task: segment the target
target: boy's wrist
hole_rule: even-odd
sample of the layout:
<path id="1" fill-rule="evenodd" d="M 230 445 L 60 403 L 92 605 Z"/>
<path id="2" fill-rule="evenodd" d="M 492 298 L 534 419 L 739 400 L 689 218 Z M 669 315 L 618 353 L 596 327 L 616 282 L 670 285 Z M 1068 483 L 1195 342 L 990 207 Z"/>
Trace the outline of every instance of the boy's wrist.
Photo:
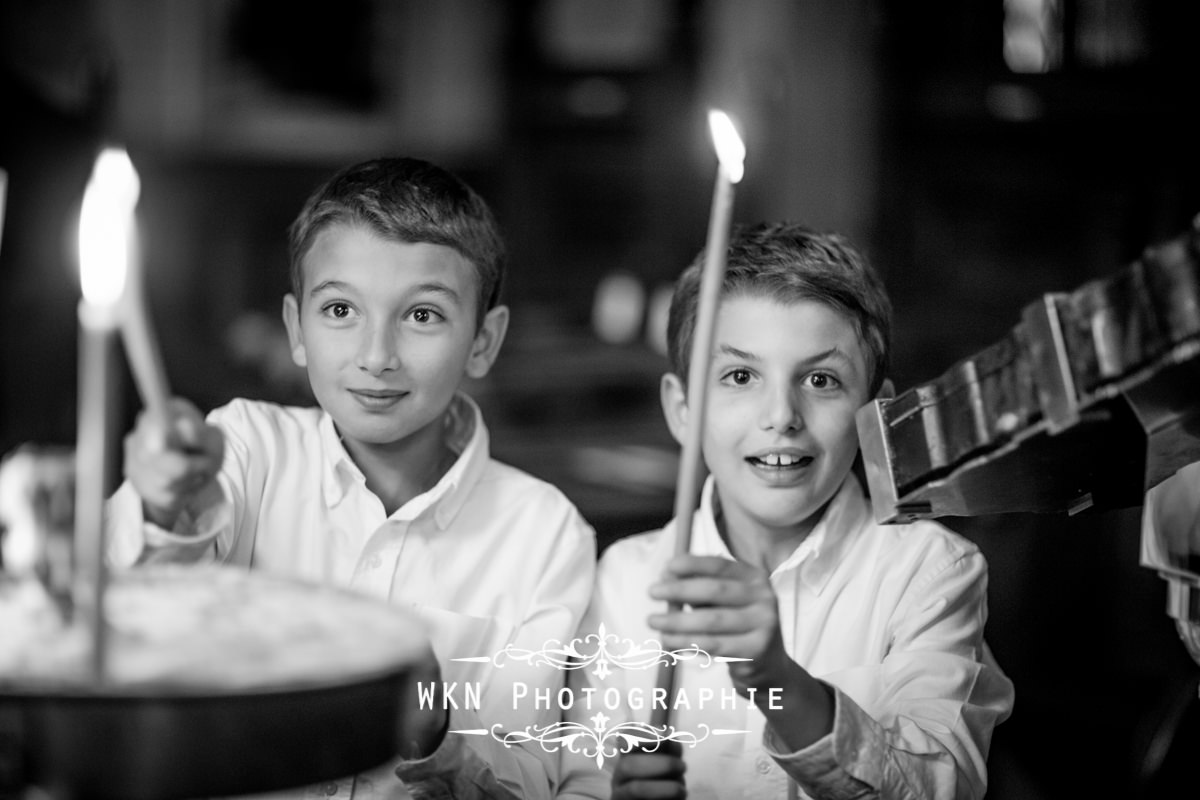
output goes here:
<path id="1" fill-rule="evenodd" d="M 151 505 L 143 501 L 142 506 L 143 520 L 165 530 L 172 531 L 182 511 L 178 509 L 174 511 Z"/>
<path id="2" fill-rule="evenodd" d="M 420 722 L 414 726 L 413 735 L 405 751 L 401 755 L 405 758 L 412 760 L 424 759 L 433 754 L 441 745 L 449 728 L 450 715 L 448 710 L 442 709 L 435 709 L 427 711 L 419 711 Z"/>
<path id="3" fill-rule="evenodd" d="M 814 677 L 798 664 L 789 660 L 791 667 L 787 674 L 777 678 L 774 685 L 757 687 L 752 701 L 762 713 L 777 736 L 792 752 L 803 749 L 832 731 L 836 699 L 832 687 Z"/>

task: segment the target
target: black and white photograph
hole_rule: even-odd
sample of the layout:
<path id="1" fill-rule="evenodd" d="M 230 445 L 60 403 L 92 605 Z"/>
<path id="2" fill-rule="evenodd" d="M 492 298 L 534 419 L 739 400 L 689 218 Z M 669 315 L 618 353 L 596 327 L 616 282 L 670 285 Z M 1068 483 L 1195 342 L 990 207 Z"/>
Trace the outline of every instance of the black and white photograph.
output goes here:
<path id="1" fill-rule="evenodd" d="M 1192 797 L 1200 786 L 1200 121 L 1200 5 L 1156 0 L 0 0 L 0 800 L 351 800 L 492 799 L 1033 800 Z"/>

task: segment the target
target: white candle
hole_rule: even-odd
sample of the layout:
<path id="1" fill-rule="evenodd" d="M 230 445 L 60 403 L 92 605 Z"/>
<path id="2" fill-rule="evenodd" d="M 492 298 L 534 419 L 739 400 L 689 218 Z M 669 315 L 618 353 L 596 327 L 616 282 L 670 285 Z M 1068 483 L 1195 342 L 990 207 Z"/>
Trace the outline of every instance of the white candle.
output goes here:
<path id="1" fill-rule="evenodd" d="M 85 193 L 80 216 L 79 251 L 82 298 L 79 307 L 81 334 L 79 354 L 78 423 L 76 454 L 75 552 L 76 566 L 75 603 L 92 633 L 93 673 L 97 680 L 103 679 L 105 659 L 104 592 L 107 577 L 104 562 L 103 509 L 115 439 L 114 425 L 116 378 L 115 343 L 120 322 L 130 260 L 130 245 L 133 239 L 133 211 L 139 191 L 137 176 L 124 150 L 106 149 L 99 155 Z"/>
<path id="2" fill-rule="evenodd" d="M 687 389 L 688 425 L 682 449 L 674 511 L 677 527 L 675 554 L 689 552 L 693 515 L 698 503 L 701 472 L 701 443 L 707 395 L 707 385 L 717 306 L 724 277 L 732 211 L 733 186 L 743 178 L 745 148 L 731 120 L 724 112 L 713 110 L 709 112 L 709 123 L 718 159 L 718 167 L 710 216 L 690 359 Z"/>
<path id="3" fill-rule="evenodd" d="M 688 423 L 681 451 L 674 511 L 676 529 L 675 555 L 689 552 L 694 513 L 698 504 L 702 457 L 701 447 L 707 396 L 707 385 L 717 309 L 724 276 L 730 228 L 734 185 L 740 181 L 744 173 L 745 147 L 731 120 L 724 112 L 713 110 L 709 112 L 709 123 L 719 162 L 709 223 L 689 366 L 687 389 Z M 674 663 L 666 663 L 659 669 L 657 685 L 671 695 L 674 684 Z M 656 706 L 652 712 L 651 725 L 662 727 L 669 717 L 667 709 Z M 680 606 L 672 604 L 669 610 L 678 610 Z"/>

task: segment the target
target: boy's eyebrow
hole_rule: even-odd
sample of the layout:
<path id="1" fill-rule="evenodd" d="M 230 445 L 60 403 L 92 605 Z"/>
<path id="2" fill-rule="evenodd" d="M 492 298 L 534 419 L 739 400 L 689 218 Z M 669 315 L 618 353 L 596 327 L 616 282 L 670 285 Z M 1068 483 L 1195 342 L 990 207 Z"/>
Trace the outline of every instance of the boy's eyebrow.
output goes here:
<path id="1" fill-rule="evenodd" d="M 826 350 L 803 359 L 801 363 L 806 364 L 813 364 L 830 359 L 840 360 L 848 365 L 853 365 L 853 360 L 836 345 Z M 751 361 L 759 361 L 759 357 L 752 353 L 727 345 L 721 345 L 719 349 L 721 354 L 728 355 L 738 360 Z"/>
<path id="2" fill-rule="evenodd" d="M 461 301 L 461 296 L 459 292 L 452 287 L 446 284 L 437 282 L 420 284 L 413 288 L 413 294 L 430 293 L 443 295 L 450 301 L 457 303 Z"/>
<path id="3" fill-rule="evenodd" d="M 853 364 L 853 360 L 836 345 L 823 352 L 816 354 L 804 360 L 804 362 L 809 364 L 823 361 L 829 359 L 839 360 L 849 365 Z"/>
<path id="4" fill-rule="evenodd" d="M 758 357 L 752 353 L 727 345 L 721 345 L 718 350 L 722 354 L 731 356 L 735 359 L 749 361 L 759 361 Z"/>
<path id="5" fill-rule="evenodd" d="M 347 284 L 341 281 L 335 280 L 327 280 L 313 286 L 309 292 L 309 296 L 314 296 L 324 291 L 331 290 L 336 290 L 343 291 L 349 288 Z"/>
<path id="6" fill-rule="evenodd" d="M 418 284 L 410 291 L 415 294 L 428 293 L 443 295 L 451 302 L 460 303 L 461 299 L 460 293 L 453 288 L 445 284 L 436 282 Z M 351 289 L 350 285 L 343 281 L 330 279 L 313 286 L 309 293 L 310 298 L 326 291 L 347 291 Z"/>

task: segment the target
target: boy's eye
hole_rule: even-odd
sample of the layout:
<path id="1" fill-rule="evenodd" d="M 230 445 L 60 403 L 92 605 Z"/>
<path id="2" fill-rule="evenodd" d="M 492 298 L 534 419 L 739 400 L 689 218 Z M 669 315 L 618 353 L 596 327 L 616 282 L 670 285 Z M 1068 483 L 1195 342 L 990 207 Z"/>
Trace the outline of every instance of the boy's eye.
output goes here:
<path id="1" fill-rule="evenodd" d="M 410 314 L 410 318 L 415 322 L 422 324 L 427 324 L 439 321 L 444 318 L 441 314 L 432 308 L 425 307 L 421 307 L 413 310 Z"/>
<path id="2" fill-rule="evenodd" d="M 744 386 L 750 383 L 752 379 L 752 375 L 750 371 L 745 369 L 734 369 L 726 373 L 725 380 L 735 385 Z"/>
<path id="3" fill-rule="evenodd" d="M 833 389 L 841 385 L 838 380 L 831 374 L 819 372 L 815 372 L 807 376 L 806 380 L 812 388 L 820 390 Z"/>
<path id="4" fill-rule="evenodd" d="M 348 318 L 352 310 L 348 303 L 341 302 L 331 302 L 322 307 L 322 312 L 329 316 L 339 320 Z"/>

